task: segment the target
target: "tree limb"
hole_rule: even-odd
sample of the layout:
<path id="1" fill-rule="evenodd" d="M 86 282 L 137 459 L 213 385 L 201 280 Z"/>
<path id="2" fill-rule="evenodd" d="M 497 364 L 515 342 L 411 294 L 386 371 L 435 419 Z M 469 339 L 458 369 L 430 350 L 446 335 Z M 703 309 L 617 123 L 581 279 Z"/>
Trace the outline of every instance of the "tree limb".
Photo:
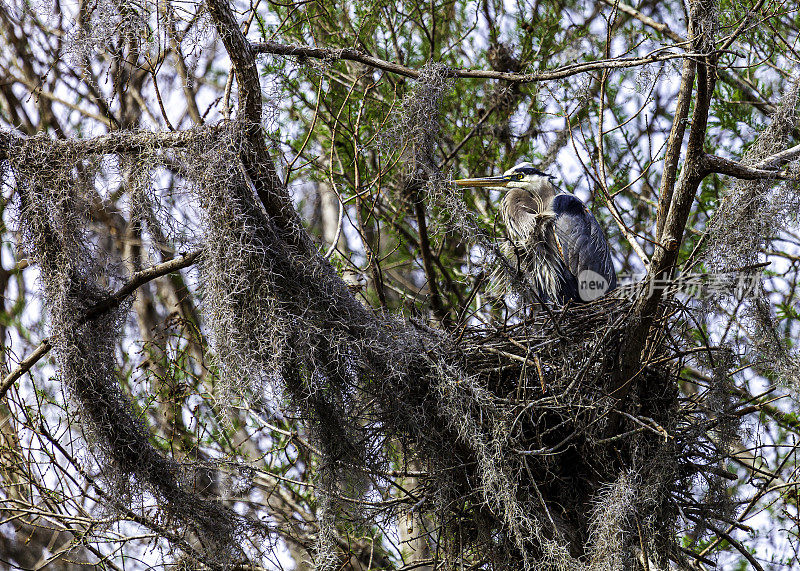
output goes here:
<path id="1" fill-rule="evenodd" d="M 709 27 L 709 22 L 715 18 L 714 8 L 702 1 L 693 7 L 689 25 L 689 34 L 693 39 L 692 50 L 707 54 L 698 60 L 696 73 L 697 93 L 683 168 L 664 220 L 663 232 L 653 254 L 646 278 L 646 284 L 670 276 L 676 264 L 687 219 L 701 182 L 708 172 L 703 170 L 704 145 L 710 107 L 716 80 L 716 70 L 717 56 L 711 50 L 713 43 L 713 27 Z M 643 288 L 634 306 L 634 319 L 621 349 L 618 376 L 611 388 L 610 393 L 613 398 L 623 399 L 631 387 L 633 378 L 642 370 L 644 350 L 647 345 L 651 326 L 654 322 L 661 299 L 664 292 L 662 288 Z M 616 422 L 610 422 L 609 426 L 614 430 Z"/>
<path id="2" fill-rule="evenodd" d="M 97 303 L 87 311 L 80 323 L 85 323 L 120 305 L 124 299 L 131 295 L 137 289 L 143 285 L 155 279 L 189 266 L 193 264 L 201 254 L 203 250 L 197 250 L 133 274 L 128 281 L 108 298 Z M 29 370 L 46 354 L 53 348 L 48 339 L 44 339 L 33 352 L 20 362 L 17 368 L 6 376 L 0 384 L 0 400 L 4 397 L 11 385 Z"/>
<path id="3" fill-rule="evenodd" d="M 50 143 L 54 151 L 63 154 L 131 154 L 154 149 L 183 148 L 191 144 L 196 138 L 198 131 L 193 129 L 184 131 L 166 132 L 132 131 L 115 131 L 108 134 L 87 139 L 52 139 Z M 7 131 L 0 131 L 0 160 L 8 160 L 11 147 L 23 139 Z M 214 134 L 220 132 L 224 127 L 224 123 L 202 128 L 210 130 Z"/>
<path id="4" fill-rule="evenodd" d="M 247 144 L 241 151 L 240 156 L 246 172 L 254 186 L 259 199 L 266 211 L 279 228 L 283 230 L 286 239 L 303 250 L 308 252 L 313 246 L 310 239 L 303 229 L 300 219 L 293 207 L 287 190 L 278 176 L 273 160 L 267 151 L 265 134 L 262 127 L 262 92 L 255 57 L 256 51 L 239 28 L 227 0 L 208 0 L 207 3 L 211 16 L 235 70 L 239 94 L 238 109 L 238 120 L 244 124 L 244 131 Z"/>
<path id="5" fill-rule="evenodd" d="M 769 170 L 761 168 L 757 166 L 750 166 L 714 155 L 707 154 L 703 156 L 701 163 L 704 172 L 725 175 L 744 180 L 800 180 L 798 175 L 787 171 Z M 774 156 L 769 159 L 774 159 Z"/>
<path id="6" fill-rule="evenodd" d="M 800 144 L 788 149 L 778 152 L 755 164 L 754 167 L 759 168 L 778 167 L 786 164 L 791 161 L 800 157 Z"/>
<path id="7" fill-rule="evenodd" d="M 502 80 L 517 83 L 532 83 L 562 79 L 582 73 L 604 69 L 620 69 L 634 67 L 686 57 L 697 57 L 699 54 L 677 54 L 670 51 L 671 47 L 661 47 L 642 57 L 614 58 L 571 64 L 545 72 L 524 74 L 491 70 L 459 69 L 450 70 L 451 77 L 458 78 L 491 79 Z M 416 79 L 421 74 L 418 70 L 374 57 L 354 49 L 339 49 L 280 44 L 275 42 L 252 43 L 253 52 L 261 54 L 269 54 L 336 61 L 341 60 L 358 62 L 384 71 Z"/>
<path id="8" fill-rule="evenodd" d="M 674 117 L 667 145 L 663 171 L 659 189 L 659 198 L 656 216 L 656 230 L 655 234 L 656 240 L 660 240 L 666 216 L 672 197 L 675 185 L 679 161 L 684 138 L 688 115 L 691 104 L 691 98 L 695 75 L 695 63 L 691 58 L 684 59 L 680 88 L 678 93 Z"/>

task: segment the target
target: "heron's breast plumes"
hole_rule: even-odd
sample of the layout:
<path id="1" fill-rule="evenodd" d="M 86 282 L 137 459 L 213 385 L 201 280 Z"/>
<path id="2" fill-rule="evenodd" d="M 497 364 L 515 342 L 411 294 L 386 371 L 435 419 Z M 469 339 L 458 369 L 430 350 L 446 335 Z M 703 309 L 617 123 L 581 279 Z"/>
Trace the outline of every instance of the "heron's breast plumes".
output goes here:
<path id="1" fill-rule="evenodd" d="M 562 303 L 566 286 L 565 279 L 568 273 L 562 258 L 558 251 L 558 243 L 556 239 L 554 225 L 556 216 L 553 212 L 546 211 L 534 216 L 531 224 L 526 229 L 528 233 L 515 239 L 517 254 L 520 258 L 520 268 L 528 273 L 534 286 L 538 292 L 543 301 Z"/>
<path id="2" fill-rule="evenodd" d="M 517 270 L 525 273 L 542 301 L 563 302 L 565 287 L 564 276 L 568 275 L 562 258 L 559 254 L 554 225 L 557 215 L 549 209 L 552 193 L 546 202 L 540 195 L 521 188 L 515 188 L 507 192 L 501 205 L 501 210 L 510 241 L 504 247 L 504 252 Z M 508 287 L 502 287 L 502 281 L 499 285 L 506 291 L 496 291 L 500 294 L 508 292 Z"/>
<path id="3" fill-rule="evenodd" d="M 546 204 L 538 193 L 533 193 L 526 189 L 520 188 L 511 188 L 503 197 L 501 205 L 501 211 L 504 223 L 512 239 L 523 239 L 533 230 L 532 226 L 539 222 L 535 216 L 546 212 Z"/>

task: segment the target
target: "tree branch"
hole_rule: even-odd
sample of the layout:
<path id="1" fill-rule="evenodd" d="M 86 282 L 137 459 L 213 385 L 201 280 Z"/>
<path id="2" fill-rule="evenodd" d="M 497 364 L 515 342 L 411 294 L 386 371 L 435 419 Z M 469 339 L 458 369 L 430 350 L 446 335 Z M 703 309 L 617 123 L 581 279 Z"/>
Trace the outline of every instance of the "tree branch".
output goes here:
<path id="1" fill-rule="evenodd" d="M 795 174 L 787 171 L 769 170 L 755 166 L 750 166 L 714 155 L 707 154 L 703 156 L 701 163 L 703 171 L 709 174 L 713 173 L 725 175 L 744 180 L 791 180 L 798 181 L 800 178 Z M 776 162 L 775 155 L 771 159 Z"/>
<path id="2" fill-rule="evenodd" d="M 774 154 L 753 165 L 756 168 L 780 167 L 795 159 L 800 158 L 800 144 Z"/>
<path id="3" fill-rule="evenodd" d="M 80 323 L 85 323 L 120 305 L 124 299 L 131 295 L 137 289 L 143 285 L 155 279 L 189 266 L 193 264 L 201 254 L 203 250 L 197 250 L 133 274 L 128 281 L 108 298 L 97 303 L 87 311 Z M 29 370 L 46 354 L 53 348 L 48 339 L 44 339 L 33 352 L 20 362 L 17 368 L 6 376 L 0 384 L 0 400 L 4 397 L 11 385 Z"/>
<path id="4" fill-rule="evenodd" d="M 770 115 L 775 111 L 775 107 L 771 104 L 763 100 L 763 97 L 756 93 L 751 84 L 743 80 L 738 74 L 732 73 L 728 70 L 718 69 L 717 72 L 721 81 L 742 91 L 745 99 L 749 99 L 751 104 L 762 113 L 765 115 Z M 679 43 L 684 43 L 687 39 L 677 33 L 666 24 L 659 22 L 637 10 L 628 4 L 614 0 L 600 0 L 604 3 L 612 7 L 616 6 L 619 11 L 629 15 L 672 40 Z"/>
<path id="5" fill-rule="evenodd" d="M 611 0 L 600 0 L 605 4 L 622 12 L 640 21 L 649 27 L 663 34 L 671 40 L 682 43 L 687 41 L 686 38 L 675 32 L 667 25 L 659 22 L 637 10 L 631 6 L 622 2 Z"/>
<path id="6" fill-rule="evenodd" d="M 743 545 L 721 529 L 709 522 L 704 522 L 707 527 L 716 534 L 724 539 L 745 557 L 756 571 L 764 571 L 763 568 L 751 553 Z"/>
<path id="7" fill-rule="evenodd" d="M 0 401 L 4 396 L 13 383 L 21 377 L 37 362 L 47 353 L 51 350 L 52 347 L 48 339 L 44 339 L 40 344 L 33 352 L 20 362 L 17 368 L 6 376 L 0 385 Z"/>
<path id="8" fill-rule="evenodd" d="M 183 148 L 192 143 L 200 130 L 192 130 L 169 132 L 127 131 L 115 131 L 108 134 L 88 139 L 52 139 L 50 143 L 54 151 L 63 154 L 131 154 L 154 149 Z M 0 160 L 8 160 L 11 146 L 24 139 L 7 131 L 0 131 Z M 216 134 L 224 128 L 224 123 L 202 128 Z"/>
<path id="9" fill-rule="evenodd" d="M 415 201 L 414 208 L 419 231 L 420 240 L 419 240 L 424 270 L 428 284 L 430 295 L 432 309 L 434 314 L 439 322 L 444 324 L 447 318 L 437 284 L 432 260 L 433 256 L 430 248 L 424 204 L 419 196 Z"/>
<path id="10" fill-rule="evenodd" d="M 234 17 L 227 0 L 208 0 L 207 5 L 219 35 L 231 60 L 236 76 L 239 94 L 238 109 L 238 120 L 244 124 L 244 131 L 247 144 L 241 151 L 240 156 L 246 172 L 254 186 L 259 199 L 267 212 L 279 228 L 283 230 L 287 240 L 307 252 L 313 248 L 312 242 L 303 229 L 300 219 L 293 207 L 287 190 L 278 176 L 273 160 L 267 151 L 265 134 L 262 127 L 262 94 L 255 57 L 256 51 L 241 31 Z"/>
<path id="11" fill-rule="evenodd" d="M 696 74 L 697 91 L 683 168 L 664 220 L 663 232 L 653 254 L 646 278 L 646 284 L 670 276 L 676 264 L 687 220 L 701 181 L 708 172 L 703 170 L 704 144 L 709 112 L 716 79 L 716 57 L 712 51 L 715 11 L 708 3 L 702 2 L 693 7 L 689 23 L 689 34 L 692 39 L 692 50 L 707 54 L 698 60 Z M 611 397 L 623 399 L 631 387 L 633 378 L 642 370 L 644 353 L 664 290 L 660 288 L 642 289 L 634 307 L 634 319 L 621 349 L 618 375 L 610 389 Z M 616 429 L 616 420 L 608 422 L 612 431 Z"/>
<path id="12" fill-rule="evenodd" d="M 685 133 L 687 119 L 691 104 L 691 98 L 695 76 L 695 63 L 692 59 L 688 58 L 684 60 L 680 87 L 677 99 L 675 113 L 668 141 L 662 177 L 660 182 L 658 207 L 656 215 L 656 230 L 655 234 L 656 240 L 660 241 L 666 217 L 672 198 L 675 185 L 679 161 Z"/>
<path id="13" fill-rule="evenodd" d="M 194 252 L 188 253 L 136 273 L 118 290 L 108 298 L 96 304 L 88 310 L 82 322 L 89 322 L 104 313 L 117 307 L 138 288 L 152 280 L 181 269 L 193 264 L 201 254 L 203 250 L 195 250 Z"/>
<path id="14" fill-rule="evenodd" d="M 561 79 L 579 74 L 602 69 L 620 69 L 634 67 L 686 57 L 697 57 L 698 54 L 677 54 L 670 51 L 670 47 L 661 47 L 642 57 L 614 58 L 571 64 L 552 70 L 539 73 L 524 74 L 489 70 L 459 69 L 450 70 L 451 77 L 458 78 L 492 79 L 518 83 L 533 83 Z M 336 61 L 341 60 L 358 62 L 388 72 L 416 79 L 420 74 L 418 70 L 374 57 L 354 49 L 339 49 L 280 44 L 275 42 L 252 43 L 253 53 L 269 54 Z"/>

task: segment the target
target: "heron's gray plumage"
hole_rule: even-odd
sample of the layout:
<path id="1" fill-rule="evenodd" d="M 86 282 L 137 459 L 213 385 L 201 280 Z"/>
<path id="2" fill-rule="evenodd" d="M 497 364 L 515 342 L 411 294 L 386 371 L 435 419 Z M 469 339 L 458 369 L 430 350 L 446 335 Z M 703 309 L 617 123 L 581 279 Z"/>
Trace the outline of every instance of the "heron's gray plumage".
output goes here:
<path id="1" fill-rule="evenodd" d="M 539 187 L 541 194 L 533 193 L 521 188 L 512 188 L 505 195 L 501 204 L 501 213 L 510 238 L 503 250 L 519 270 L 527 272 L 542 301 L 564 302 L 565 293 L 571 294 L 577 288 L 558 249 L 556 231 L 557 216 L 549 207 L 555 194 L 552 184 L 545 179 Z"/>
<path id="2" fill-rule="evenodd" d="M 616 287 L 616 278 L 608 244 L 600 225 L 581 200 L 572 194 L 557 189 L 546 174 L 536 169 L 529 163 L 521 163 L 499 177 L 456 181 L 460 186 L 488 186 L 508 189 L 502 199 L 501 212 L 510 240 L 503 247 L 504 252 L 516 267 L 527 274 L 541 301 L 563 304 L 569 300 L 586 301 L 592 299 L 593 292 L 586 289 L 586 284 L 598 283 L 604 293 Z M 496 293 L 503 293 L 507 286 L 504 280 L 498 278 L 495 289 Z"/>

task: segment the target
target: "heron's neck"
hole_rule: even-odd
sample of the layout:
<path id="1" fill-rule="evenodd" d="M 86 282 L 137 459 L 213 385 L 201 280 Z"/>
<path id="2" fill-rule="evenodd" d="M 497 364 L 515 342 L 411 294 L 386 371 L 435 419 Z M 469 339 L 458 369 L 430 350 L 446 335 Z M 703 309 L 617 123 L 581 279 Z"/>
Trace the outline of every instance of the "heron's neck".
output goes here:
<path id="1" fill-rule="evenodd" d="M 538 212 L 542 213 L 551 209 L 552 202 L 554 198 L 558 193 L 557 189 L 554 186 L 549 180 L 542 178 L 542 179 L 531 182 L 526 190 L 533 196 L 537 203 L 541 204 L 540 208 L 538 208 Z"/>

